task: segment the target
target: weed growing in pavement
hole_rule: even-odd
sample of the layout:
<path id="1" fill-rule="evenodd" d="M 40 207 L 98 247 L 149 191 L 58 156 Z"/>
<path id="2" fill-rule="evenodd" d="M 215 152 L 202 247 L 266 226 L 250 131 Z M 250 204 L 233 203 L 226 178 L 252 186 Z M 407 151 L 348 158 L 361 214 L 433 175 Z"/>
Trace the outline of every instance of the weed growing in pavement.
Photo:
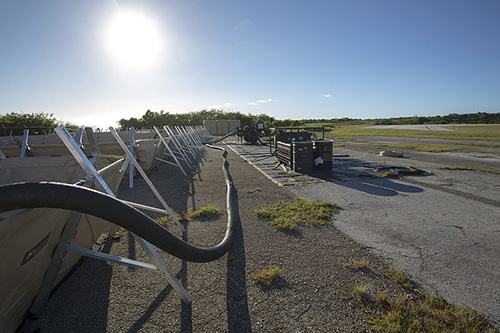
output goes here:
<path id="1" fill-rule="evenodd" d="M 476 171 L 476 169 L 468 167 L 462 166 L 442 166 L 444 167 L 440 167 L 437 169 L 444 170 L 459 170 L 472 171 Z M 500 174 L 500 172 L 498 171 L 491 170 L 485 169 L 481 169 L 478 171 L 482 172 L 496 174 Z"/>
<path id="2" fill-rule="evenodd" d="M 277 230 L 288 231 L 292 231 L 297 229 L 297 224 L 294 222 L 286 218 L 282 217 L 275 217 L 277 218 L 273 218 L 270 222 Z"/>
<path id="3" fill-rule="evenodd" d="M 371 303 L 375 302 L 376 298 L 376 294 L 373 289 L 372 289 L 370 284 L 361 285 L 356 282 L 353 286 L 348 286 L 346 292 L 348 298 L 352 298 L 353 297 L 360 300 L 364 303 Z"/>
<path id="4" fill-rule="evenodd" d="M 276 266 L 266 269 L 264 269 L 256 273 L 252 274 L 251 279 L 256 283 L 263 286 L 269 286 L 277 282 L 281 279 L 281 273 L 283 272 L 284 268 L 280 268 Z"/>
<path id="5" fill-rule="evenodd" d="M 198 219 L 209 219 L 222 213 L 224 211 L 219 207 L 214 205 L 210 205 L 205 207 L 201 207 L 200 209 L 194 211 L 188 215 L 189 218 Z"/>
<path id="6" fill-rule="evenodd" d="M 461 166 L 444 166 L 437 169 L 442 170 L 465 170 L 474 171 L 474 169 L 472 168 Z"/>
<path id="7" fill-rule="evenodd" d="M 350 263 L 344 264 L 345 267 L 353 269 L 360 270 L 367 268 L 368 262 L 364 259 L 360 261 L 354 261 Z"/>
<path id="8" fill-rule="evenodd" d="M 167 216 L 169 215 L 167 215 L 154 218 L 154 220 L 159 224 L 165 227 L 166 227 L 174 222 L 172 218 L 173 217 Z M 188 220 L 188 217 L 184 214 L 182 214 L 177 216 L 178 221 L 182 222 Z"/>
<path id="9" fill-rule="evenodd" d="M 440 296 L 412 288 L 410 277 L 403 269 L 391 268 L 385 275 L 408 289 L 402 294 L 392 297 L 383 292 L 378 292 L 371 288 L 369 284 L 363 285 L 357 283 L 347 288 L 346 293 L 349 298 L 355 298 L 362 301 L 370 315 L 369 324 L 369 329 L 376 332 L 497 332 L 488 322 L 485 317 L 469 307 L 451 304 Z"/>
<path id="10" fill-rule="evenodd" d="M 386 293 L 382 292 L 378 292 L 376 295 L 375 302 L 375 306 L 380 309 L 383 310 L 388 311 L 390 308 L 392 304 L 392 300 L 391 299 Z"/>
<path id="11" fill-rule="evenodd" d="M 406 293 L 393 298 L 388 297 L 379 293 L 374 304 L 381 312 L 372 316 L 369 322 L 371 330 L 377 332 L 496 332 L 489 324 L 485 317 L 468 307 L 455 305 L 448 302 L 441 297 L 432 295 L 426 292 L 419 292 L 416 297 L 410 297 Z"/>
<path id="12" fill-rule="evenodd" d="M 481 172 L 484 172 L 496 174 L 500 174 L 500 172 L 498 171 L 491 170 L 485 169 L 480 169 Z"/>
<path id="13" fill-rule="evenodd" d="M 214 162 L 214 160 L 212 159 L 207 159 L 206 162 Z"/>
<path id="14" fill-rule="evenodd" d="M 248 193 L 252 193 L 259 192 L 262 190 L 258 187 L 250 189 L 248 189 L 244 192 Z"/>
<path id="15" fill-rule="evenodd" d="M 293 202 L 289 203 L 281 201 L 279 203 L 260 210 L 255 210 L 256 215 L 260 218 L 269 221 L 276 229 L 283 230 L 295 230 L 298 224 L 302 224 L 312 226 L 320 226 L 326 224 L 331 223 L 334 215 L 339 211 L 340 207 L 336 203 L 322 202 L 318 203 L 304 200 L 296 197 Z"/>
<path id="16" fill-rule="evenodd" d="M 386 273 L 385 275 L 392 280 L 397 283 L 409 289 L 413 289 L 412 287 L 412 283 L 410 277 L 410 275 L 404 270 L 399 268 L 391 267 L 390 267 Z"/>
<path id="17" fill-rule="evenodd" d="M 165 216 L 161 216 L 154 219 L 157 223 L 165 227 L 172 223 L 173 221 L 173 220 L 170 216 L 166 215 Z"/>

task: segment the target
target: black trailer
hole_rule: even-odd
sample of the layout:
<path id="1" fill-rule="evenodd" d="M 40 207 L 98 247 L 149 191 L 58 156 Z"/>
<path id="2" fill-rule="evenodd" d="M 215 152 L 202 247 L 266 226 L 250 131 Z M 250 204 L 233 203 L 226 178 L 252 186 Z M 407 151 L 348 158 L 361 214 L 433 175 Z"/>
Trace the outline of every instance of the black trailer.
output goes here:
<path id="1" fill-rule="evenodd" d="M 333 158 L 333 140 L 325 140 L 324 131 L 324 127 L 277 127 L 271 129 L 271 133 L 269 139 L 270 153 L 278 159 L 279 163 L 284 165 L 296 172 L 303 173 L 311 173 L 316 170 L 327 169 L 331 169 Z"/>

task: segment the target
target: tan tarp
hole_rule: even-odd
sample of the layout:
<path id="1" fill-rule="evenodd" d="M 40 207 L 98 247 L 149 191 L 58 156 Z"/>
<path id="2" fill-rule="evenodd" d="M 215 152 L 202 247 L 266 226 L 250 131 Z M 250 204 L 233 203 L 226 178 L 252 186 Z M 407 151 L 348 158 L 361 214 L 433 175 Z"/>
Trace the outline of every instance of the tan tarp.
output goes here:
<path id="1" fill-rule="evenodd" d="M 0 185 L 20 182 L 37 181 L 45 180 L 46 181 L 53 181 L 69 183 L 74 183 L 78 180 L 78 176 L 83 177 L 83 172 L 74 158 L 69 156 L 64 156 L 60 157 L 36 157 L 14 158 L 0 159 Z"/>
<path id="2" fill-rule="evenodd" d="M 0 332 L 14 332 L 20 324 L 38 292 L 41 282 L 51 260 L 65 224 L 72 212 L 62 210 L 41 208 L 20 210 L 0 214 Z M 70 157 L 30 158 L 3 159 L 0 163 L 0 184 L 22 181 L 33 181 L 46 180 L 72 183 L 77 179 L 80 172 L 80 166 Z M 102 233 L 107 222 L 97 218 L 83 215 L 74 240 L 71 244 L 80 247 L 91 248 L 95 241 Z M 124 174 L 117 172 L 122 163 L 120 162 L 104 170 L 102 176 L 115 193 Z M 65 260 L 58 276 L 58 282 L 63 278 L 81 257 L 70 252 Z"/>

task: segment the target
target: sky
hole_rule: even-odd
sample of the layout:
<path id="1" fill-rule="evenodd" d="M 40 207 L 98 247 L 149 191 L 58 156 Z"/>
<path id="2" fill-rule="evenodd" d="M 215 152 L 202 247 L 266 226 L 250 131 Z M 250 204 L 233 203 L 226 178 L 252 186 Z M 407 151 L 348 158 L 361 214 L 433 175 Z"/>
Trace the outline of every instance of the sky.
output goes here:
<path id="1" fill-rule="evenodd" d="M 52 114 L 59 120 L 72 122 L 80 126 L 116 127 L 118 119 L 142 116 L 146 110 L 182 113 L 214 108 L 248 114 L 267 114 L 278 119 L 378 118 L 445 115 L 451 113 L 500 112 L 500 0 L 464 0 L 255 0 L 251 1 L 233 0 L 94 0 L 76 1 L 54 0 L 0 0 L 0 114 L 42 112 Z"/>

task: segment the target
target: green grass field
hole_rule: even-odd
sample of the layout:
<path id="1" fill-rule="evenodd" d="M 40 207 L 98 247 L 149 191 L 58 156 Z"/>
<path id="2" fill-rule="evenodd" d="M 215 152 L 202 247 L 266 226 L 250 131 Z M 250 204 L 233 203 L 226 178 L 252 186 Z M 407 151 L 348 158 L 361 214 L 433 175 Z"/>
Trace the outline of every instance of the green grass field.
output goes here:
<path id="1" fill-rule="evenodd" d="M 451 126 L 455 131 L 458 127 L 461 131 L 448 132 L 450 131 L 431 131 L 411 130 L 389 129 L 375 129 L 357 125 L 345 125 L 332 128 L 325 134 L 326 138 L 342 140 L 343 137 L 364 136 L 384 136 L 393 137 L 416 138 L 426 138 L 450 140 L 466 140 L 481 141 L 500 142 L 500 132 L 495 132 L 494 129 L 500 126 L 470 126 L 476 131 L 468 130 L 461 130 L 469 126 L 452 126 Z"/>

